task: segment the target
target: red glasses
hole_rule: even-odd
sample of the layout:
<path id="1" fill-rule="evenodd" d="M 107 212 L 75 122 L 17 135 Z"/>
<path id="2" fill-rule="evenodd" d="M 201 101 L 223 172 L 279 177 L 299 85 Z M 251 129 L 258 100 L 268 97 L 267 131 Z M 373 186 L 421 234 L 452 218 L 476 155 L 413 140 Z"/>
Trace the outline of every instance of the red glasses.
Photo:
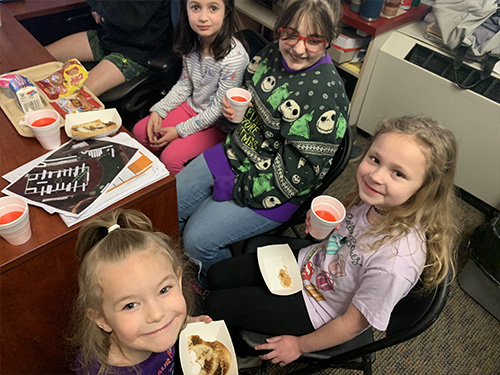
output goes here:
<path id="1" fill-rule="evenodd" d="M 313 37 L 304 37 L 300 35 L 295 31 L 291 29 L 284 28 L 280 28 L 279 31 L 280 32 L 279 36 L 281 41 L 286 44 L 290 46 L 295 46 L 300 40 L 304 41 L 305 48 L 309 51 L 314 53 L 319 52 L 329 47 L 330 43 L 324 39 Z"/>

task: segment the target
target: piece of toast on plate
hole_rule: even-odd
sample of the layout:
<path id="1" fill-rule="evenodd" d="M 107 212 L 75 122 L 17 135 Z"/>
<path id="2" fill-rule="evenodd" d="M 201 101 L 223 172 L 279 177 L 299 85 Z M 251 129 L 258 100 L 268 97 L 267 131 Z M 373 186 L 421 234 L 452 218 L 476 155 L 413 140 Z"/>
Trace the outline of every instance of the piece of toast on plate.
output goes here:
<path id="1" fill-rule="evenodd" d="M 218 341 L 208 342 L 210 341 L 204 341 L 199 335 L 193 335 L 188 338 L 188 350 L 196 352 L 197 361 L 201 368 L 199 375 L 224 375 L 228 373 L 231 362 L 231 355 L 229 351 L 225 346 L 225 345 Z"/>

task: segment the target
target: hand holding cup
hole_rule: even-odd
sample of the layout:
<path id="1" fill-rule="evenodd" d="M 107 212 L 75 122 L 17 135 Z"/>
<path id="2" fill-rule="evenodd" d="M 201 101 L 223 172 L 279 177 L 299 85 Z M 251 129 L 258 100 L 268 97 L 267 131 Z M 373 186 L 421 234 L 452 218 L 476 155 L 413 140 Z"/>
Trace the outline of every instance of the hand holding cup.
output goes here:
<path id="1" fill-rule="evenodd" d="M 311 205 L 311 209 L 308 216 L 309 222 L 307 227 L 310 234 L 315 238 L 320 240 L 325 238 L 344 220 L 346 213 L 344 205 L 338 199 L 326 195 L 322 195 L 313 199 Z"/>
<path id="2" fill-rule="evenodd" d="M 229 105 L 234 112 L 232 119 L 229 120 L 234 123 L 239 123 L 242 121 L 247 109 L 250 104 L 251 98 L 251 94 L 246 90 L 242 88 L 232 88 L 227 91 L 226 96 Z"/>

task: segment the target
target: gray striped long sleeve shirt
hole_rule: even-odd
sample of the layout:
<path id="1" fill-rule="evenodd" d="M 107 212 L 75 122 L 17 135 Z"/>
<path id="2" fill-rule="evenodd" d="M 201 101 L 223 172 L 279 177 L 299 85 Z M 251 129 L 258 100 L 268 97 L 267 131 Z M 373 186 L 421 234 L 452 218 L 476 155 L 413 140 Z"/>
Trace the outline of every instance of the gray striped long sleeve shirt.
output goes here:
<path id="1" fill-rule="evenodd" d="M 197 114 L 192 118 L 177 125 L 176 129 L 180 137 L 185 137 L 212 126 L 222 115 L 222 98 L 231 87 L 240 87 L 245 69 L 249 61 L 248 55 L 244 47 L 237 39 L 233 38 L 234 46 L 228 55 L 220 61 L 216 61 L 212 56 L 201 56 L 195 51 L 183 57 L 183 69 L 179 80 L 165 97 L 151 108 L 150 112 L 157 112 L 163 119 L 173 109 L 186 101 Z"/>

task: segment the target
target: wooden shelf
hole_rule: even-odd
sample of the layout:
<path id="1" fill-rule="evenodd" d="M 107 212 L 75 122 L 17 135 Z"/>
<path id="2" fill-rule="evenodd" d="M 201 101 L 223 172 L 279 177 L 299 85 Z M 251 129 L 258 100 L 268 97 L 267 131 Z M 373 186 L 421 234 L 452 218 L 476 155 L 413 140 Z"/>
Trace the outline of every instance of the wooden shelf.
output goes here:
<path id="1" fill-rule="evenodd" d="M 359 14 L 351 11 L 348 4 L 343 4 L 343 12 L 341 22 L 364 32 L 372 36 L 375 36 L 409 23 L 422 18 L 429 12 L 431 8 L 428 5 L 420 4 L 416 7 L 412 7 L 402 14 L 396 17 L 388 19 L 389 18 L 379 17 L 376 21 L 368 22 L 360 18 Z"/>
<path id="2" fill-rule="evenodd" d="M 54 14 L 79 8 L 88 6 L 85 0 L 25 0 L 18 2 L 2 3 L 3 7 L 18 20 L 22 20 Z"/>
<path id="3" fill-rule="evenodd" d="M 360 72 L 362 68 L 362 62 L 358 62 L 350 63 L 352 62 L 348 62 L 340 64 L 335 63 L 339 70 L 340 69 L 355 77 L 355 78 L 359 78 Z"/>
<path id="4" fill-rule="evenodd" d="M 274 29 L 275 22 L 277 17 L 270 9 L 260 4 L 254 0 L 235 0 L 235 5 L 237 10 L 243 14 L 257 21 L 262 25 L 272 30 Z"/>

